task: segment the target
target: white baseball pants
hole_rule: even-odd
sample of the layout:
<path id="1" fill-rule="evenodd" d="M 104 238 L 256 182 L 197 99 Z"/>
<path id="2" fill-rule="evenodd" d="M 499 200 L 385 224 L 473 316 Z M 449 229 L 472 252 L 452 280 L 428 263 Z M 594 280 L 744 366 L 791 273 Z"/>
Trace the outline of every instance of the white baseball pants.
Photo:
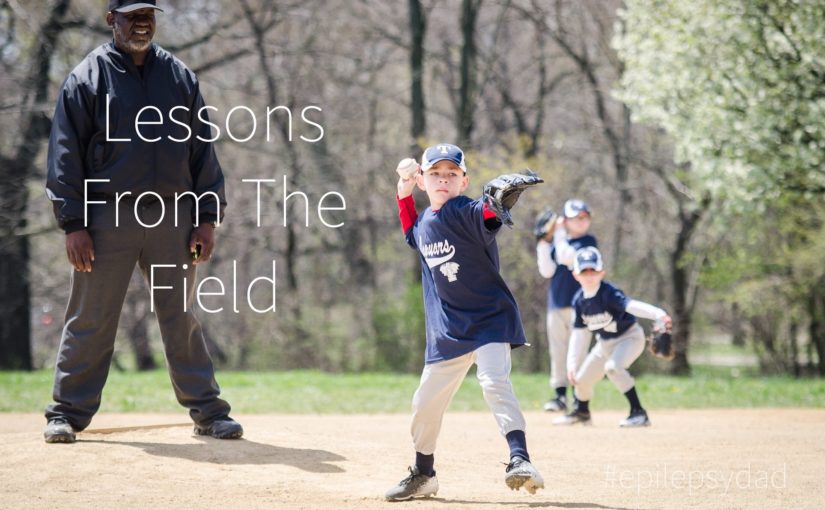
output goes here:
<path id="1" fill-rule="evenodd" d="M 575 391 L 576 398 L 582 401 L 588 401 L 592 399 L 594 386 L 606 375 L 621 393 L 625 393 L 633 387 L 636 382 L 627 369 L 644 351 L 646 341 L 642 327 L 638 324 L 634 324 L 623 334 L 617 338 L 609 340 L 598 340 L 595 346 L 588 355 L 577 372 Z"/>
<path id="2" fill-rule="evenodd" d="M 411 430 L 415 451 L 427 455 L 434 453 L 444 414 L 469 369 L 474 362 L 477 366 L 477 376 L 485 398 L 503 435 L 515 430 L 525 430 L 526 424 L 513 390 L 509 377 L 511 369 L 511 346 L 507 343 L 490 343 L 472 352 L 453 359 L 425 365 L 418 388 L 413 397 Z"/>
<path id="3" fill-rule="evenodd" d="M 557 309 L 549 309 L 547 313 L 547 334 L 551 365 L 550 385 L 554 388 L 569 386 L 567 374 L 567 361 L 572 329 L 573 311 L 571 307 Z M 576 359 L 581 360 L 585 359 L 589 345 L 583 345 Z"/>

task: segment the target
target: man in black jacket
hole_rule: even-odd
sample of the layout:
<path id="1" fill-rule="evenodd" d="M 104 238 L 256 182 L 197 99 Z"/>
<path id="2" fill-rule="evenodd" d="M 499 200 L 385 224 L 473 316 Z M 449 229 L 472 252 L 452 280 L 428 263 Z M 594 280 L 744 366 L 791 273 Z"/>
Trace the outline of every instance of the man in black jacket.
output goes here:
<path id="1" fill-rule="evenodd" d="M 45 442 L 75 442 L 75 433 L 86 428 L 100 405 L 101 393 L 108 374 L 118 322 L 128 284 L 136 262 L 153 287 L 153 307 L 158 319 L 170 374 L 178 401 L 190 410 L 196 433 L 224 439 L 242 437 L 242 427 L 229 417 L 230 406 L 222 399 L 200 325 L 191 310 L 196 279 L 194 265 L 209 260 L 214 248 L 214 230 L 225 206 L 223 174 L 212 145 L 208 120 L 201 111 L 204 103 L 195 74 L 176 58 L 151 42 L 155 31 L 155 1 L 109 0 L 107 22 L 113 31 L 113 41 L 96 48 L 72 71 L 60 90 L 49 143 L 47 191 L 60 227 L 65 231 L 66 253 L 73 268 L 71 290 L 56 366 L 52 405 L 47 406 Z"/>

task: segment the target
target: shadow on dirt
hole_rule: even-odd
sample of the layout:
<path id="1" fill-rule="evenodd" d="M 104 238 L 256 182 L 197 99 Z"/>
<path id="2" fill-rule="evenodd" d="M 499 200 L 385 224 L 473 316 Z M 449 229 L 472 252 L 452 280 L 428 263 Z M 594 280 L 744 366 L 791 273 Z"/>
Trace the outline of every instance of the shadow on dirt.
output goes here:
<path id="1" fill-rule="evenodd" d="M 526 508 L 550 508 L 573 509 L 595 509 L 618 510 L 635 510 L 637 509 L 626 508 L 615 506 L 606 506 L 594 503 L 585 503 L 539 502 L 525 502 L 503 501 L 474 501 L 450 500 L 439 498 L 429 498 L 423 501 L 430 501 L 447 505 L 452 504 L 479 506 L 489 505 L 502 506 L 512 506 Z"/>
<path id="2" fill-rule="evenodd" d="M 207 437 L 197 437 L 201 444 L 174 444 L 133 441 L 93 440 L 84 439 L 82 443 L 118 444 L 138 448 L 151 455 L 224 465 L 251 465 L 278 464 L 291 466 L 311 473 L 344 473 L 345 469 L 329 463 L 347 460 L 343 456 L 324 450 L 292 448 L 278 446 L 241 439 L 235 440 L 220 440 Z"/>

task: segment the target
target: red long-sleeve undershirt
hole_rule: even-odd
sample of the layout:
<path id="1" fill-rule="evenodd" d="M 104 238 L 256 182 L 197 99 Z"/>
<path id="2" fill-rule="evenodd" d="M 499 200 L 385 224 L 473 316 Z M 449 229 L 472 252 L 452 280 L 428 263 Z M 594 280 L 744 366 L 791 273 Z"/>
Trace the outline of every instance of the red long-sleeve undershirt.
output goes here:
<path id="1" fill-rule="evenodd" d="M 417 213 L 413 196 L 411 195 L 404 198 L 400 198 L 396 197 L 398 206 L 400 223 L 401 221 L 402 231 L 406 233 L 414 224 L 417 218 Z M 486 220 L 496 217 L 495 213 L 488 208 L 486 202 L 483 206 L 483 218 Z"/>

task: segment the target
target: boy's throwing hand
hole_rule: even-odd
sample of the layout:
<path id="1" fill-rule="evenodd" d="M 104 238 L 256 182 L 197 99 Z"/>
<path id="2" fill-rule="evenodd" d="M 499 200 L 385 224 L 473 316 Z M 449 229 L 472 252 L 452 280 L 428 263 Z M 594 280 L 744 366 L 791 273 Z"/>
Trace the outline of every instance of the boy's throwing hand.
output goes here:
<path id="1" fill-rule="evenodd" d="M 416 183 L 415 176 L 420 172 L 420 167 L 414 158 L 404 158 L 398 164 L 396 170 L 399 176 L 399 180 L 397 186 L 398 198 L 405 198 L 411 195 Z"/>

